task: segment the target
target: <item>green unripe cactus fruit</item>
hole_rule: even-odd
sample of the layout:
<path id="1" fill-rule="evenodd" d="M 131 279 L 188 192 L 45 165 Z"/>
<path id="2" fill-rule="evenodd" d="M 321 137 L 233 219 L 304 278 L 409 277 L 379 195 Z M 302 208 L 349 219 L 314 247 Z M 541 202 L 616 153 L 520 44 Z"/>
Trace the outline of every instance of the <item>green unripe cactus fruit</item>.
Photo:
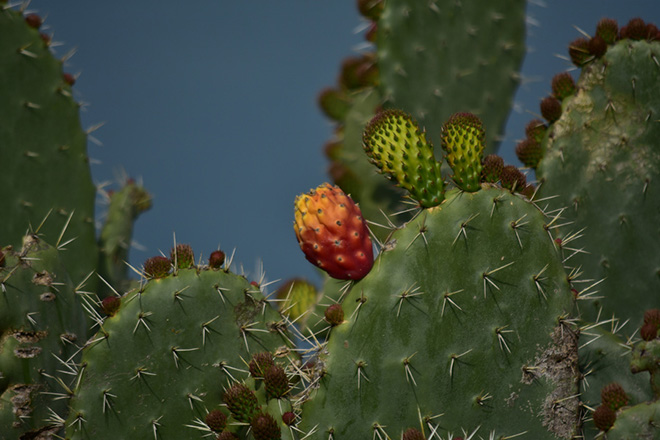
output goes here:
<path id="1" fill-rule="evenodd" d="M 445 152 L 445 156 L 454 173 L 452 177 L 458 187 L 469 192 L 474 192 L 480 189 L 480 180 L 482 168 L 485 134 L 481 120 L 471 113 L 454 113 L 442 127 L 442 147 Z"/>
<path id="2" fill-rule="evenodd" d="M 377 167 L 410 193 L 410 197 L 418 202 L 422 207 L 430 207 L 438 205 L 444 199 L 444 184 L 441 172 L 441 166 L 435 159 L 432 145 L 428 142 L 424 133 L 410 115 L 398 110 L 387 110 L 376 115 L 369 123 L 365 129 L 363 137 L 364 149 L 371 160 Z"/>

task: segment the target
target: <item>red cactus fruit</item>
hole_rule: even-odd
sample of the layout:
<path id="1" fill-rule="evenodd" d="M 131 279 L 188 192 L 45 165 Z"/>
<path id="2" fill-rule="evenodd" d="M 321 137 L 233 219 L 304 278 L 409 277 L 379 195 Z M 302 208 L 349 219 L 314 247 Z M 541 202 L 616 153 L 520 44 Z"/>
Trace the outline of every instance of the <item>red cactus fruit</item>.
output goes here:
<path id="1" fill-rule="evenodd" d="M 643 40 L 647 38 L 647 26 L 643 19 L 637 17 L 632 19 L 624 26 L 620 30 L 620 38 L 623 39 L 639 40 Z"/>
<path id="2" fill-rule="evenodd" d="M 542 152 L 542 148 L 540 144 L 536 141 L 532 139 L 527 138 L 517 144 L 515 151 L 518 158 L 525 166 L 532 168 L 536 168 L 543 156 Z"/>
<path id="3" fill-rule="evenodd" d="M 623 388 L 620 384 L 615 382 L 607 385 L 602 388 L 601 393 L 601 397 L 602 405 L 606 405 L 615 411 L 624 406 L 628 404 L 628 397 Z"/>
<path id="4" fill-rule="evenodd" d="M 562 100 L 569 96 L 573 95 L 576 90 L 576 86 L 572 76 L 569 72 L 561 72 L 553 77 L 551 84 L 553 94 L 557 99 Z"/>
<path id="5" fill-rule="evenodd" d="M 264 376 L 264 384 L 267 396 L 270 398 L 274 398 L 279 399 L 285 396 L 289 390 L 289 381 L 285 371 L 280 365 L 273 365 L 268 368 Z"/>
<path id="6" fill-rule="evenodd" d="M 613 44 L 617 40 L 619 31 L 617 21 L 613 19 L 607 18 L 602 18 L 598 23 L 596 29 L 596 35 L 600 36 L 607 44 Z"/>
<path id="7" fill-rule="evenodd" d="M 597 58 L 601 58 L 607 51 L 608 46 L 604 39 L 598 35 L 596 35 L 590 39 L 588 45 L 588 50 L 590 54 Z"/>
<path id="8" fill-rule="evenodd" d="M 120 298 L 115 296 L 110 296 L 103 299 L 101 303 L 101 307 L 103 311 L 106 315 L 111 317 L 115 315 L 120 308 L 121 302 Z"/>
<path id="9" fill-rule="evenodd" d="M 296 419 L 295 413 L 291 412 L 292 411 L 288 411 L 284 413 L 283 412 L 282 418 L 283 422 L 288 426 L 291 426 L 295 425 Z"/>
<path id="10" fill-rule="evenodd" d="M 250 425 L 252 430 L 252 434 L 255 440 L 277 440 L 281 439 L 281 431 L 278 424 L 270 414 L 266 413 L 258 413 L 252 418 Z"/>
<path id="11" fill-rule="evenodd" d="M 244 385 L 239 383 L 237 383 L 224 392 L 223 401 L 236 420 L 242 422 L 249 423 L 257 413 L 259 408 L 259 404 L 256 396 L 253 391 Z"/>
<path id="12" fill-rule="evenodd" d="M 300 246 L 308 261 L 327 272 L 331 277 L 346 280 L 360 280 L 371 270 L 374 262 L 372 244 L 366 224 L 363 219 L 359 207 L 340 188 L 325 183 L 308 193 L 298 196 L 295 201 L 295 214 L 294 229 Z"/>
<path id="13" fill-rule="evenodd" d="M 648 341 L 654 340 L 658 335 L 658 327 L 655 325 L 651 323 L 646 323 L 641 326 L 640 331 L 640 336 L 641 336 L 643 340 Z"/>
<path id="14" fill-rule="evenodd" d="M 616 412 L 609 407 L 605 405 L 601 405 L 593 412 L 593 418 L 595 426 L 601 431 L 608 431 L 614 424 L 616 420 Z"/>
<path id="15" fill-rule="evenodd" d="M 176 265 L 178 269 L 186 269 L 190 268 L 194 266 L 194 253 L 192 247 L 188 244 L 177 244 L 176 247 L 171 250 L 170 257 L 171 261 Z"/>
<path id="16" fill-rule="evenodd" d="M 402 440 L 426 440 L 426 439 L 422 433 L 418 430 L 414 428 L 409 428 L 403 433 Z"/>
<path id="17" fill-rule="evenodd" d="M 157 256 L 149 258 L 145 261 L 144 266 L 144 273 L 147 278 L 162 278 L 166 277 L 169 273 L 171 269 L 171 261 L 167 258 L 163 256 Z"/>
<path id="18" fill-rule="evenodd" d="M 261 352 L 254 354 L 248 366 L 251 376 L 258 379 L 263 378 L 266 372 L 270 367 L 274 365 L 274 359 L 273 355 L 269 352 Z"/>
<path id="19" fill-rule="evenodd" d="M 205 420 L 206 425 L 212 430 L 216 432 L 220 432 L 226 427 L 226 423 L 227 417 L 221 410 L 216 409 L 209 412 L 206 417 Z"/>
<path id="20" fill-rule="evenodd" d="M 29 14 L 25 16 L 25 20 L 28 25 L 29 26 L 35 29 L 39 29 L 41 26 L 43 22 L 40 16 L 36 14 Z"/>
<path id="21" fill-rule="evenodd" d="M 541 101 L 540 108 L 542 116 L 550 123 L 557 121 L 561 116 L 562 112 L 562 108 L 561 103 L 558 99 L 552 96 L 548 96 Z"/>
<path id="22" fill-rule="evenodd" d="M 220 250 L 216 250 L 211 253 L 209 257 L 209 266 L 213 269 L 220 269 L 224 263 L 225 259 L 225 253 Z"/>
<path id="23" fill-rule="evenodd" d="M 485 157 L 482 164 L 482 180 L 486 182 L 494 183 L 499 182 L 502 171 L 504 167 L 504 163 L 503 158 L 495 154 L 492 154 Z"/>
<path id="24" fill-rule="evenodd" d="M 512 165 L 508 165 L 503 168 L 500 179 L 501 181 L 502 187 L 506 188 L 512 191 L 519 191 L 525 188 L 527 184 L 525 175 L 516 167 Z"/>
<path id="25" fill-rule="evenodd" d="M 588 40 L 583 37 L 579 37 L 570 43 L 568 49 L 570 57 L 572 61 L 576 66 L 580 67 L 590 60 L 592 56 L 589 52 L 588 47 Z"/>
<path id="26" fill-rule="evenodd" d="M 547 127 L 543 121 L 539 119 L 534 119 L 526 125 L 525 130 L 526 137 L 534 140 L 540 143 L 545 135 L 546 131 L 547 131 Z"/>
<path id="27" fill-rule="evenodd" d="M 344 320 L 344 313 L 341 304 L 333 304 L 326 308 L 324 314 L 325 318 L 328 323 L 333 327 L 341 324 Z"/>

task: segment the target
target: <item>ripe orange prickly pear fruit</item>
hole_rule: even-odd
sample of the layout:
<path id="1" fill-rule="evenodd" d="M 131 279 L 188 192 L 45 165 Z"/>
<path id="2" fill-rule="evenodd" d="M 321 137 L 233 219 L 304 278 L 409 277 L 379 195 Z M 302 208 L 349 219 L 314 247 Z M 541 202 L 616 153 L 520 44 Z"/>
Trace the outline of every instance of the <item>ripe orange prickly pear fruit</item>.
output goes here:
<path id="1" fill-rule="evenodd" d="M 327 272 L 331 277 L 346 280 L 360 280 L 371 270 L 374 261 L 372 244 L 367 227 L 363 219 L 359 207 L 340 188 L 324 183 L 309 193 L 298 196 L 295 202 L 295 215 L 294 228 L 300 246 L 308 261 Z"/>

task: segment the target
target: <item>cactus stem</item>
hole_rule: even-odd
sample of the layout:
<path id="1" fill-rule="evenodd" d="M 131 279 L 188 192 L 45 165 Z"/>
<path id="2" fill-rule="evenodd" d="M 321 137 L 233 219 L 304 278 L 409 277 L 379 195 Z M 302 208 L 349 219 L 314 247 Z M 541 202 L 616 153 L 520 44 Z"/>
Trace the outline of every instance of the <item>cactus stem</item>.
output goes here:
<path id="1" fill-rule="evenodd" d="M 478 213 L 470 216 L 467 220 L 462 223 L 460 229 L 453 242 L 452 243 L 452 247 L 454 246 L 456 242 L 462 234 L 467 242 L 467 232 L 466 232 L 469 222 L 475 218 L 480 214 Z"/>
<path id="2" fill-rule="evenodd" d="M 497 285 L 490 277 L 490 275 L 515 263 L 515 261 L 512 261 L 498 268 L 491 271 L 487 270 L 482 274 L 482 276 L 484 280 L 484 298 L 486 298 L 487 287 L 488 285 L 489 284 L 498 290 L 500 290 L 500 289 Z"/>
<path id="3" fill-rule="evenodd" d="M 397 318 L 399 317 L 401 308 L 403 301 L 410 298 L 414 299 L 417 296 L 424 294 L 424 292 L 418 292 L 421 286 L 414 287 L 416 283 L 413 284 L 413 285 L 405 289 L 400 295 L 394 295 L 399 297 L 397 313 Z"/>
<path id="4" fill-rule="evenodd" d="M 450 378 L 453 378 L 453 369 L 456 362 L 459 359 L 463 356 L 471 352 L 474 349 L 470 349 L 459 355 L 455 354 L 450 355 L 450 363 L 449 374 Z"/>
<path id="5" fill-rule="evenodd" d="M 460 290 L 452 292 L 445 292 L 444 297 L 443 304 L 441 312 L 441 317 L 443 317 L 444 316 L 445 306 L 447 302 L 448 302 L 455 307 L 462 311 L 462 308 L 455 303 L 451 298 L 452 295 L 463 292 L 464 290 L 465 289 L 460 289 Z"/>

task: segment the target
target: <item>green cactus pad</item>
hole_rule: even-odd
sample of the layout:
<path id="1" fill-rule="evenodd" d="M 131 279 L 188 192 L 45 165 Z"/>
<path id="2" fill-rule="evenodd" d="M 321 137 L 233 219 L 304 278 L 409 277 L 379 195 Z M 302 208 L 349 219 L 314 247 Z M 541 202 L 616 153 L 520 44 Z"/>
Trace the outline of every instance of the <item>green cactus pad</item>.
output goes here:
<path id="1" fill-rule="evenodd" d="M 26 236 L 21 250 L 15 252 L 4 248 L 5 264 L 0 270 L 0 427 L 0 439 L 32 438 L 39 433 L 43 435 L 58 433 L 62 427 L 61 423 L 53 419 L 52 414 L 65 414 L 75 376 L 70 375 L 79 361 L 78 347 L 84 344 L 88 336 L 90 324 L 84 309 L 93 305 L 94 299 L 84 292 L 85 285 L 74 285 L 63 265 L 60 252 L 34 236 Z"/>
<path id="2" fill-rule="evenodd" d="M 487 134 L 487 154 L 496 152 L 519 79 L 519 69 L 525 53 L 525 2 L 521 0 L 497 0 L 485 2 L 458 2 L 451 0 L 418 1 L 404 0 L 387 0 L 378 24 L 377 43 L 382 92 L 388 108 L 398 108 L 410 113 L 419 121 L 421 126 L 432 127 L 446 120 L 458 109 L 464 109 L 482 118 Z M 430 133 L 430 140 L 437 146 L 440 142 L 439 133 Z"/>
<path id="3" fill-rule="evenodd" d="M 282 346 L 281 354 L 287 355 L 287 339 L 281 316 L 267 304 L 262 294 L 243 277 L 220 270 L 179 269 L 177 275 L 149 281 L 141 291 L 129 293 L 122 298 L 122 306 L 116 315 L 105 320 L 100 331 L 87 345 L 83 353 L 83 365 L 67 425 L 67 439 L 153 438 L 155 431 L 161 438 L 194 438 L 200 431 L 195 429 L 210 411 L 223 403 L 223 390 L 245 377 L 252 353 L 266 351 L 274 352 Z"/>
<path id="4" fill-rule="evenodd" d="M 86 134 L 81 128 L 79 117 L 79 105 L 73 100 L 71 87 L 63 78 L 62 63 L 50 53 L 48 45 L 41 37 L 38 29 L 29 26 L 21 12 L 3 6 L 0 10 L 0 107 L 0 144 L 2 148 L 2 163 L 0 167 L 0 187 L 4 189 L 0 201 L 0 211 L 4 215 L 0 232 L 0 245 L 13 245 L 19 248 L 25 231 L 38 232 L 52 244 L 58 246 L 74 238 L 78 243 L 74 250 L 63 255 L 73 282 L 81 282 L 97 265 L 98 251 L 95 245 L 94 206 L 95 190 L 90 173 L 86 148 Z M 38 227 L 47 216 L 48 220 Z"/>
<path id="5" fill-rule="evenodd" d="M 452 178 L 458 187 L 469 192 L 475 192 L 481 188 L 480 183 L 484 146 L 485 133 L 480 119 L 470 113 L 454 113 L 442 127 L 442 147 L 445 152 L 445 156 L 454 174 Z"/>
<path id="6" fill-rule="evenodd" d="M 310 439 L 327 439 L 330 431 L 335 440 L 362 438 L 399 438 L 410 426 L 420 427 L 430 439 L 430 431 L 443 438 L 477 430 L 482 438 L 512 436 L 524 432 L 532 439 L 572 438 L 578 422 L 577 381 L 577 346 L 574 334 L 566 320 L 574 304 L 560 256 L 546 229 L 548 219 L 533 205 L 508 191 L 492 188 L 473 193 L 451 191 L 442 205 L 421 212 L 414 220 L 393 234 L 391 247 L 380 254 L 371 273 L 354 285 L 344 301 L 345 322 L 331 330 L 326 356 L 321 354 L 318 364 L 326 366 L 317 376 L 318 388 L 311 388 L 311 400 L 303 405 L 301 428 L 306 432 L 316 428 Z"/>
<path id="7" fill-rule="evenodd" d="M 433 147 L 426 139 L 426 135 L 409 115 L 401 111 L 395 110 L 388 110 L 379 113 L 367 124 L 363 136 L 364 149 L 374 164 L 410 193 L 410 197 L 418 202 L 423 207 L 431 207 L 440 204 L 444 198 L 444 184 L 441 172 L 441 164 L 436 161 L 433 152 Z"/>
<path id="8" fill-rule="evenodd" d="M 657 293 L 660 289 L 660 213 L 657 202 L 660 194 L 660 125 L 657 121 L 660 114 L 660 42 L 622 40 L 610 48 L 603 57 L 585 66 L 578 81 L 578 94 L 564 100 L 564 111 L 560 119 L 549 127 L 549 134 L 543 140 L 544 156 L 537 167 L 537 176 L 541 182 L 539 198 L 558 196 L 548 201 L 552 209 L 565 208 L 562 222 L 572 222 L 574 231 L 586 228 L 578 248 L 572 245 L 564 252 L 573 264 L 582 267 L 586 279 L 606 281 L 580 296 L 585 300 L 591 297 L 595 301 L 580 301 L 583 318 L 594 321 L 598 315 L 611 317 L 614 312 L 622 321 L 631 320 L 626 330 L 629 334 L 640 326 L 642 310 L 658 306 Z"/>

